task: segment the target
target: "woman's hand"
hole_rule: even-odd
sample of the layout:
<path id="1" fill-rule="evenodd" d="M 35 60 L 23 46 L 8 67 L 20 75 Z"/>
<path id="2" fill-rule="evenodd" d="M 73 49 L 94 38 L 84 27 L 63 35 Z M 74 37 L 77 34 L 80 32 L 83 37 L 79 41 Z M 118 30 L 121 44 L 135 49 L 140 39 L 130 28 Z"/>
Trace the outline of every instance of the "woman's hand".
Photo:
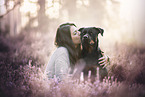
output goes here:
<path id="1" fill-rule="evenodd" d="M 106 67 L 110 64 L 109 57 L 103 54 L 103 57 L 99 58 L 99 63 L 101 67 L 102 65 L 104 69 Z"/>

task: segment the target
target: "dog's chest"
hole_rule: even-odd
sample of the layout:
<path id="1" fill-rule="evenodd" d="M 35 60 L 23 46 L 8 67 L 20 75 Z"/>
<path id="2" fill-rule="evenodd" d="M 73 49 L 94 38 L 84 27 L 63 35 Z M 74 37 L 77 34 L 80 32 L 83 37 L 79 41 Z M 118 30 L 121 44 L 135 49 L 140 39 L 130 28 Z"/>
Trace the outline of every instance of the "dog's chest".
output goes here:
<path id="1" fill-rule="evenodd" d="M 98 64 L 98 60 L 101 56 L 101 54 L 100 53 L 89 53 L 84 56 L 85 63 L 86 61 L 87 66 L 95 66 L 100 64 Z"/>

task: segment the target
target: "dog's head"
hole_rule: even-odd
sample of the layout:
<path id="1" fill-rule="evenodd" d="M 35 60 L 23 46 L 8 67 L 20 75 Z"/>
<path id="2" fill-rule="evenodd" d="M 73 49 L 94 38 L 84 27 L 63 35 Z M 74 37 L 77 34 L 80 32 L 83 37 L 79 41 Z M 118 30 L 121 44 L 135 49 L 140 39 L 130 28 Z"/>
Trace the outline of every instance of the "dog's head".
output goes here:
<path id="1" fill-rule="evenodd" d="M 86 28 L 80 28 L 79 30 L 81 33 L 81 39 L 83 47 L 89 48 L 87 47 L 92 46 L 94 47 L 95 46 L 99 47 L 98 46 L 98 36 L 99 32 L 103 37 L 104 30 L 100 28 L 94 27 L 88 27 Z"/>

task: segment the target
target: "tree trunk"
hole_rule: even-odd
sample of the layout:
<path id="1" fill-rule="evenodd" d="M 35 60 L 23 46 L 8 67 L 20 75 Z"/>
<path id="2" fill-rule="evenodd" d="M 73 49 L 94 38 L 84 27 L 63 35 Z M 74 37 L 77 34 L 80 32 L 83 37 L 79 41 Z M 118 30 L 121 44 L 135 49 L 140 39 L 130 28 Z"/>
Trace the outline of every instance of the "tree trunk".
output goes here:
<path id="1" fill-rule="evenodd" d="M 39 0 L 38 3 L 40 7 L 39 11 L 38 12 L 38 26 L 39 28 L 38 29 L 42 32 L 46 32 L 48 27 L 48 19 L 46 15 L 45 14 L 45 0 Z"/>

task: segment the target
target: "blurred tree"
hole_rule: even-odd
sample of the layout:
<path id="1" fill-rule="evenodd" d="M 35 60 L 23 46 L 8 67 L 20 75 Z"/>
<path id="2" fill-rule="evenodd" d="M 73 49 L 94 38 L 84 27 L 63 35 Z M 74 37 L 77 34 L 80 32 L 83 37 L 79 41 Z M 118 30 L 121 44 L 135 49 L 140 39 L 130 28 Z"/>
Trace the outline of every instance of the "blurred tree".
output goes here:
<path id="1" fill-rule="evenodd" d="M 5 12 L 1 13 L 0 11 L 0 20 L 1 18 L 0 24 L 0 28 L 1 32 L 0 34 L 3 35 L 7 35 L 4 33 L 8 33 L 13 36 L 14 35 L 20 32 L 21 26 L 19 25 L 20 23 L 20 19 L 21 19 L 19 15 L 20 15 L 19 9 L 21 2 L 20 0 L 3 0 L 1 1 L 2 5 L 1 5 L 0 4 L 0 10 L 3 11 L 5 10 Z M 2 6 L 3 6 L 5 7 L 1 7 Z"/>
<path id="2" fill-rule="evenodd" d="M 38 5 L 39 3 L 40 8 L 38 12 L 38 26 L 39 28 L 38 29 L 42 32 L 46 32 L 48 28 L 49 23 L 49 19 L 45 14 L 45 0 L 38 0 Z"/>
<path id="3" fill-rule="evenodd" d="M 39 1 L 31 2 L 33 1 L 30 2 L 31 4 L 36 6 L 38 8 L 35 10 L 35 14 L 37 14 L 33 16 L 34 13 L 30 12 L 32 11 L 27 12 L 26 16 L 29 18 L 29 22 L 26 24 L 25 29 L 28 30 L 38 31 L 42 33 L 45 32 L 47 32 L 48 28 L 49 24 L 48 26 L 49 22 L 49 19 L 46 15 L 45 13 L 46 9 L 45 4 L 46 6 L 45 2 L 46 4 L 46 0 L 37 0 Z"/>

